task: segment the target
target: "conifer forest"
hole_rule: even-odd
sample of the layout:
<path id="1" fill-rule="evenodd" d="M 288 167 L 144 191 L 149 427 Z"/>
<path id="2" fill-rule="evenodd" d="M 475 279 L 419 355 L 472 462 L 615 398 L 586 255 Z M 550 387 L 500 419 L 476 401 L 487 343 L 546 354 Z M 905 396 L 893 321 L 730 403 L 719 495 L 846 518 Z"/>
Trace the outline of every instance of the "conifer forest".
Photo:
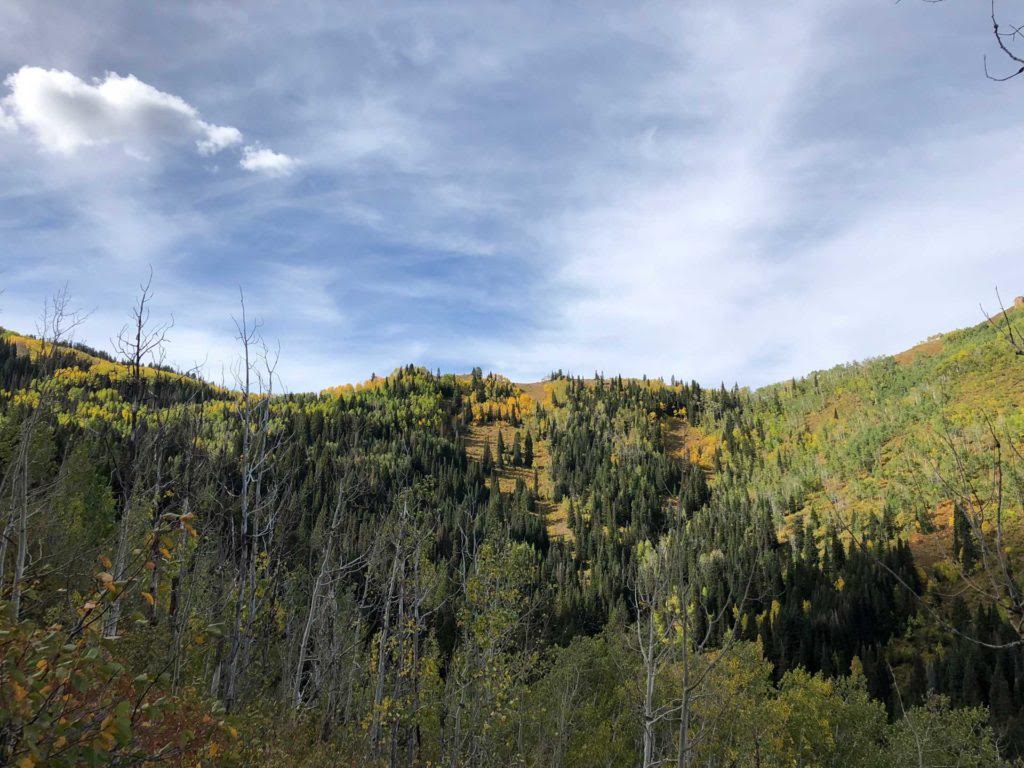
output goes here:
<path id="1" fill-rule="evenodd" d="M 230 386 L 218 385 L 159 364 L 169 329 L 150 315 L 146 287 L 111 355 L 61 338 L 75 321 L 65 293 L 49 304 L 44 334 L 4 332 L 0 346 L 0 485 L 3 516 L 0 651 L 0 751 L 11 765 L 750 766 L 998 766 L 1024 756 L 1024 606 L 1020 570 L 1024 515 L 1022 308 L 1016 306 L 973 328 L 942 334 L 902 354 L 837 367 L 759 389 L 554 373 L 540 384 L 517 384 L 495 373 L 444 374 L 410 366 L 362 383 L 308 394 L 274 392 L 276 357 L 243 307 L 237 315 L 238 360 Z"/>

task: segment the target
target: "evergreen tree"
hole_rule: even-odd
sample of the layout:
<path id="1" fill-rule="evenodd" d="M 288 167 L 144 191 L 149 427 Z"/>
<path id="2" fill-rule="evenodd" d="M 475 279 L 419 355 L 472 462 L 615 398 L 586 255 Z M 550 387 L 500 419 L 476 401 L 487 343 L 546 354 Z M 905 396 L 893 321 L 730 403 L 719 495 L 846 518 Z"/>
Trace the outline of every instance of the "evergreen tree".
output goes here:
<path id="1" fill-rule="evenodd" d="M 910 680 L 907 693 L 907 705 L 918 705 L 924 701 L 929 691 L 926 671 L 924 662 L 920 654 L 915 654 L 913 661 Z"/>
<path id="2" fill-rule="evenodd" d="M 970 521 L 960 505 L 956 503 L 954 507 L 953 520 L 953 553 L 955 558 L 960 561 L 965 571 L 969 572 L 977 561 L 979 556 L 978 547 Z"/>
<path id="3" fill-rule="evenodd" d="M 481 465 L 484 475 L 489 475 L 493 468 L 493 459 L 489 440 L 485 443 Z"/>
<path id="4" fill-rule="evenodd" d="M 1013 702 L 1001 654 L 992 672 L 988 695 L 988 702 L 991 714 L 994 720 L 999 723 L 1006 723 L 1014 714 Z"/>
<path id="5" fill-rule="evenodd" d="M 963 658 L 963 677 L 961 694 L 959 701 L 962 705 L 970 707 L 979 706 L 982 702 L 982 685 L 977 655 L 970 647 Z"/>

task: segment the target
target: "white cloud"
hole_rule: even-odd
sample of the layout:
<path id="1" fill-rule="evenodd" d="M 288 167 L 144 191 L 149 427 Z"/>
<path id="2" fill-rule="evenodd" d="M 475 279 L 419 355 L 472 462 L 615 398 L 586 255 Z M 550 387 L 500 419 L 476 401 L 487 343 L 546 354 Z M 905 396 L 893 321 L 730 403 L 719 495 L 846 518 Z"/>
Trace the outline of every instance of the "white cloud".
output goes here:
<path id="1" fill-rule="evenodd" d="M 230 126 L 216 126 L 203 124 L 207 132 L 207 137 L 197 141 L 197 147 L 202 155 L 211 155 L 229 147 L 239 144 L 242 140 L 242 133 L 237 129 Z"/>
<path id="2" fill-rule="evenodd" d="M 295 159 L 285 154 L 275 152 L 269 149 L 256 146 L 245 146 L 240 164 L 242 168 L 251 172 L 257 172 L 272 176 L 287 176 L 293 172 L 297 164 Z"/>
<path id="3" fill-rule="evenodd" d="M 202 154 L 210 154 L 241 143 L 243 134 L 236 128 L 211 124 L 203 120 L 196 109 L 178 96 L 161 91 L 131 75 L 123 76 L 112 72 L 90 84 L 68 71 L 25 66 L 4 80 L 11 92 L 2 102 L 15 125 L 32 133 L 45 150 L 69 155 L 84 147 L 118 144 L 135 153 L 160 142 L 175 143 L 192 140 Z"/>
<path id="4" fill-rule="evenodd" d="M 212 124 L 204 120 L 197 109 L 178 96 L 160 90 L 131 75 L 123 76 L 113 72 L 90 83 L 67 71 L 24 66 L 3 81 L 11 92 L 0 101 L 0 129 L 22 130 L 32 135 L 44 150 L 63 155 L 71 155 L 82 149 L 110 145 L 121 146 L 130 156 L 147 158 L 151 150 L 160 146 L 193 143 L 200 155 L 211 156 L 242 144 L 244 135 L 237 127 Z M 256 144 L 244 147 L 240 165 L 246 170 L 277 176 L 289 175 L 297 165 L 295 159 Z"/>

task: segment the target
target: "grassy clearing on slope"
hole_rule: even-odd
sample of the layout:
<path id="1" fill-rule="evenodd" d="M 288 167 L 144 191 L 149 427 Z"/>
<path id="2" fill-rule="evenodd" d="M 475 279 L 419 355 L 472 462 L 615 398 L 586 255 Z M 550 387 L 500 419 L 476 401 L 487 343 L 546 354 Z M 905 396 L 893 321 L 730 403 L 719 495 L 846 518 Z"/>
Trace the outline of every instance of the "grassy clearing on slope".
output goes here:
<path id="1" fill-rule="evenodd" d="M 691 463 L 700 466 L 707 474 L 713 470 L 714 455 L 720 444 L 720 440 L 717 436 L 691 424 L 683 417 L 675 416 L 666 419 L 664 424 L 666 445 L 669 454 L 680 459 L 687 458 Z"/>
<path id="2" fill-rule="evenodd" d="M 532 468 L 512 466 L 507 460 L 504 466 L 496 471 L 500 492 L 513 493 L 517 480 L 521 480 L 529 488 L 533 488 L 536 473 L 538 495 L 537 506 L 547 523 L 548 533 L 552 538 L 572 538 L 572 533 L 569 527 L 565 509 L 552 501 L 552 484 L 550 474 L 550 448 L 547 441 L 535 437 L 533 443 L 534 455 Z M 482 460 L 485 447 L 489 443 L 492 457 L 496 459 L 498 434 L 501 433 L 506 446 L 511 448 L 516 430 L 525 438 L 526 427 L 516 427 L 507 422 L 498 421 L 487 424 L 474 424 L 470 426 L 466 438 L 466 450 L 469 457 L 478 461 Z"/>

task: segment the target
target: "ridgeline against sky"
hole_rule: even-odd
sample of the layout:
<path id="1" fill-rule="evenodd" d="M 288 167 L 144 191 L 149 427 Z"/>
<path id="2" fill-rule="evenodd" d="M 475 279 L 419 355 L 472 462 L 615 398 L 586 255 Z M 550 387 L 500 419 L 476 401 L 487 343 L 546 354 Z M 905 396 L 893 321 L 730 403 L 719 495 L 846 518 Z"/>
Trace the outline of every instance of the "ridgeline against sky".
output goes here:
<path id="1" fill-rule="evenodd" d="M 176 318 L 170 355 L 182 369 L 201 361 L 216 379 L 229 357 L 238 286 L 286 351 L 280 371 L 288 389 L 309 390 L 366 378 L 412 360 L 434 369 L 467 370 L 475 363 L 530 382 L 555 369 L 763 384 L 835 362 L 907 347 L 937 328 L 975 323 L 977 298 L 1024 285 L 1024 261 L 1020 258 L 1023 157 L 1017 127 L 1024 110 L 1014 86 L 985 80 L 981 56 L 996 51 L 987 10 L 960 3 L 839 2 L 567 5 L 538 3 L 374 4 L 304 3 L 301 13 L 282 3 L 81 4 L 11 0 L 0 5 L 0 315 L 8 327 L 33 329 L 44 298 L 66 281 L 81 306 L 95 310 L 80 334 L 96 347 L 115 335 L 138 284 L 153 266 L 156 315 Z"/>

